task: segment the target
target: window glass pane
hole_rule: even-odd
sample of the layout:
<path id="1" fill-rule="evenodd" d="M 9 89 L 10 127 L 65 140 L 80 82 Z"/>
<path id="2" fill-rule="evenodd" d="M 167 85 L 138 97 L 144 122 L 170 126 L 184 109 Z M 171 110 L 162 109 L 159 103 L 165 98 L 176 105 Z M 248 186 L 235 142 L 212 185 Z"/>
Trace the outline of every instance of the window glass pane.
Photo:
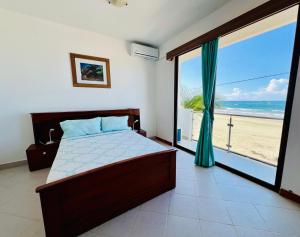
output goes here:
<path id="1" fill-rule="evenodd" d="M 221 38 L 218 53 L 218 66 L 216 86 L 215 107 L 215 116 L 213 136 L 213 140 L 214 146 L 242 155 L 238 157 L 247 157 L 253 160 L 266 163 L 273 167 L 277 166 L 278 160 L 285 107 L 295 35 L 298 6 L 272 16 Z M 235 168 L 241 169 L 241 160 L 233 162 L 233 159 L 224 160 L 221 158 L 220 162 Z M 252 167 L 253 162 L 249 162 L 248 171 L 246 166 L 244 171 L 248 172 Z M 276 169 L 273 169 L 273 182 L 275 179 L 275 175 Z M 217 159 L 222 156 L 216 156 Z"/>

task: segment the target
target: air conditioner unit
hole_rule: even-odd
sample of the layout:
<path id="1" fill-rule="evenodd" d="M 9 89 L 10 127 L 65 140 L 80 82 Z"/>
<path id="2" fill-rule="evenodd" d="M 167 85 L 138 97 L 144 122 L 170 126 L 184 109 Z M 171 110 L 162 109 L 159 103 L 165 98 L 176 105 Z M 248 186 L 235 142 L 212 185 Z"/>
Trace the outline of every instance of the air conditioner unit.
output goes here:
<path id="1" fill-rule="evenodd" d="M 148 60 L 153 60 L 155 61 L 159 59 L 159 50 L 156 48 L 151 47 L 138 44 L 134 43 L 132 43 L 131 46 L 131 56 L 136 56 L 141 57 Z"/>

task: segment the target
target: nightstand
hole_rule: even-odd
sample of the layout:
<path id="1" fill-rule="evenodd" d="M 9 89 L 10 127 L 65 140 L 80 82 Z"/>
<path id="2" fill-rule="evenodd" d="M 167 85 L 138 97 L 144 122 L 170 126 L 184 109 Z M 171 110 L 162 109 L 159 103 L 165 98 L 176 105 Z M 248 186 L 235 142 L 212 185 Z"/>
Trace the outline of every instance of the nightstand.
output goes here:
<path id="1" fill-rule="evenodd" d="M 26 151 L 29 170 L 32 171 L 41 169 L 51 167 L 52 164 L 56 155 L 58 149 L 59 143 L 56 143 L 48 145 L 43 145 L 39 144 L 39 145 L 34 144 L 30 145 Z"/>
<path id="2" fill-rule="evenodd" d="M 145 130 L 139 129 L 141 130 L 136 130 L 137 133 L 145 137 L 147 137 L 147 134 Z"/>

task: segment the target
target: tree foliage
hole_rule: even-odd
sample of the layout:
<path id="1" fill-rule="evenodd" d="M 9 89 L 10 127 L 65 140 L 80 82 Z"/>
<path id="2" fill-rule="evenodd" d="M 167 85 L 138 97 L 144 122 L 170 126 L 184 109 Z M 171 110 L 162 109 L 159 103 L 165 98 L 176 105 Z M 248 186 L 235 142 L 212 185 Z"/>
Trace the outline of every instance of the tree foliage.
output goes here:
<path id="1" fill-rule="evenodd" d="M 202 111 L 204 108 L 203 96 L 201 95 L 197 95 L 189 99 L 186 99 L 183 103 L 184 108 L 189 109 L 193 109 L 195 111 Z"/>

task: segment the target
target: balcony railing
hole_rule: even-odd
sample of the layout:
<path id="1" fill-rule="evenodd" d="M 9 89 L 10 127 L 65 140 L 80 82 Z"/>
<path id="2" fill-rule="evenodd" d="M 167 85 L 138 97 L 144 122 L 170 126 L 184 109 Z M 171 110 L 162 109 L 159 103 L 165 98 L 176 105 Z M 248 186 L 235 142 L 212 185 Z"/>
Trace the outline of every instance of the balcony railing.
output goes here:
<path id="1" fill-rule="evenodd" d="M 278 161 L 279 149 L 281 140 L 281 136 L 283 121 L 283 119 L 276 118 L 241 115 L 232 114 L 214 113 L 213 140 L 213 146 L 235 153 L 272 165 L 276 166 Z M 202 118 L 202 112 L 192 112 L 192 126 L 191 130 L 192 132 L 191 139 L 197 141 L 199 136 L 200 126 Z"/>

